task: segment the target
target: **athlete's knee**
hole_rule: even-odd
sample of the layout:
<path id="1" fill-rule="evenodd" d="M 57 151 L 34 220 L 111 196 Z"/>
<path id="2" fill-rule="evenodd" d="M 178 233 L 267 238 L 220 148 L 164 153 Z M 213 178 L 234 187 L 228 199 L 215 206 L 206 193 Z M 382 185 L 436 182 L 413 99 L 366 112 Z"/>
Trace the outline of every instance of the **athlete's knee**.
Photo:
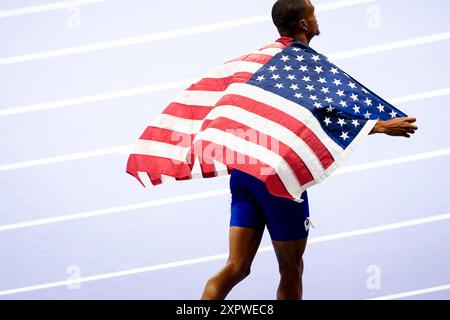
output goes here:
<path id="1" fill-rule="evenodd" d="M 228 261 L 227 263 L 227 267 L 230 271 L 235 279 L 239 281 L 249 276 L 251 271 L 251 269 L 247 262 L 245 263 L 233 261 Z"/>
<path id="2" fill-rule="evenodd" d="M 280 262 L 279 265 L 279 272 L 282 277 L 289 278 L 293 278 L 293 279 L 301 277 L 303 273 L 303 262 L 301 258 L 300 260 L 284 261 Z"/>

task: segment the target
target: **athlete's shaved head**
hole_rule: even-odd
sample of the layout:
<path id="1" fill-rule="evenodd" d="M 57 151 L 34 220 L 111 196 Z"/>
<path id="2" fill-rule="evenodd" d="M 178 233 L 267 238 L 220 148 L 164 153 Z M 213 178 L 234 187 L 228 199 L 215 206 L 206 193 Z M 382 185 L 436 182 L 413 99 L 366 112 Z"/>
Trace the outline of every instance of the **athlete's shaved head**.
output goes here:
<path id="1" fill-rule="evenodd" d="M 308 41 L 320 33 L 315 15 L 315 9 L 310 0 L 277 0 L 272 9 L 272 19 L 281 36 L 287 36 L 294 37 L 300 34 L 305 35 Z"/>

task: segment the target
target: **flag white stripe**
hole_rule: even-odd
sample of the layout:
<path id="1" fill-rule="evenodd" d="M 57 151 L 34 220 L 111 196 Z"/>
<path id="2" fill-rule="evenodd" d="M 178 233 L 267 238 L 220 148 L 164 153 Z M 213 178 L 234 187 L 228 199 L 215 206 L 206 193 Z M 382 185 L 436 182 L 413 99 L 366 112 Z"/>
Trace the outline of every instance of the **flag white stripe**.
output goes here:
<path id="1" fill-rule="evenodd" d="M 187 134 L 196 134 L 200 129 L 202 125 L 203 121 L 201 120 L 195 120 L 178 117 L 172 115 L 166 114 L 159 114 L 156 118 L 151 124 L 151 126 L 175 131 Z M 174 138 L 176 142 L 180 136 L 176 136 Z"/>
<path id="2" fill-rule="evenodd" d="M 220 117 L 225 117 L 245 125 L 257 131 L 255 132 L 248 132 L 250 140 L 254 143 L 258 142 L 260 133 L 273 137 L 290 147 L 304 162 L 315 179 L 319 178 L 324 172 L 322 164 L 316 155 L 306 143 L 290 130 L 279 124 L 266 118 L 238 107 L 230 105 L 223 106 L 219 106 L 214 109 L 208 114 L 207 119 L 214 120 Z M 276 152 L 278 150 L 272 150 Z"/>
<path id="3" fill-rule="evenodd" d="M 204 78 L 225 78 L 233 75 L 238 72 L 243 72 L 254 73 L 260 69 L 264 65 L 262 64 L 253 62 L 245 61 L 235 61 L 226 63 L 210 71 Z"/>
<path id="4" fill-rule="evenodd" d="M 218 161 L 214 160 L 214 165 L 218 176 L 224 176 L 228 175 L 228 170 L 227 166 L 222 163 Z"/>
<path id="5" fill-rule="evenodd" d="M 262 49 L 258 51 L 253 53 L 254 54 L 262 54 L 272 56 L 272 57 L 279 53 L 284 49 L 280 48 L 265 48 L 267 49 Z M 281 44 L 279 43 L 277 42 L 277 44 Z"/>
<path id="6" fill-rule="evenodd" d="M 139 139 L 134 147 L 133 154 L 154 156 L 173 159 L 174 160 L 182 161 L 186 162 L 186 158 L 189 151 L 189 148 L 173 145 L 157 141 L 154 141 Z"/>
<path id="7" fill-rule="evenodd" d="M 191 171 L 191 175 L 193 179 L 200 178 L 202 178 L 202 173 L 200 165 L 200 162 L 197 156 L 196 155 L 194 162 L 194 164 Z"/>
<path id="8" fill-rule="evenodd" d="M 251 85 L 239 83 L 235 83 L 230 85 L 227 91 L 227 94 L 234 94 L 241 95 L 271 106 L 290 115 L 307 125 L 312 132 L 319 138 L 335 159 L 337 159 L 338 155 L 342 153 L 343 149 L 330 138 L 323 130 L 318 120 L 305 108 L 299 107 L 299 105 L 289 100 L 265 90 Z"/>
<path id="9" fill-rule="evenodd" d="M 281 180 L 286 189 L 293 198 L 300 199 L 302 192 L 304 191 L 291 168 L 281 156 L 261 146 L 251 143 L 232 134 L 213 128 L 207 128 L 206 130 L 199 133 L 194 140 L 194 142 L 201 140 L 205 137 L 205 140 L 216 144 L 228 146 L 229 149 L 254 158 L 266 163 L 273 168 Z"/>

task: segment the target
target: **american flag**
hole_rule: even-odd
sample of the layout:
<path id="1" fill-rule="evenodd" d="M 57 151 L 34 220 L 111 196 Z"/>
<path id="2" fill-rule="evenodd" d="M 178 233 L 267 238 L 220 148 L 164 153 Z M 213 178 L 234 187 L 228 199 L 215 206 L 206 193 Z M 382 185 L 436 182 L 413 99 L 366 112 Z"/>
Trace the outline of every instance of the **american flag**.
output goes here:
<path id="1" fill-rule="evenodd" d="M 151 184 L 156 185 L 168 180 L 186 180 L 199 177 L 214 177 L 228 174 L 235 168 L 248 173 L 263 181 L 272 194 L 299 201 L 304 190 L 322 181 L 332 173 L 370 132 L 378 120 L 385 120 L 406 115 L 365 87 L 322 55 L 299 41 L 287 37 L 283 37 L 255 52 L 230 61 L 215 69 L 176 98 L 146 129 L 139 139 L 127 162 L 127 172 L 135 177 L 145 186 Z"/>

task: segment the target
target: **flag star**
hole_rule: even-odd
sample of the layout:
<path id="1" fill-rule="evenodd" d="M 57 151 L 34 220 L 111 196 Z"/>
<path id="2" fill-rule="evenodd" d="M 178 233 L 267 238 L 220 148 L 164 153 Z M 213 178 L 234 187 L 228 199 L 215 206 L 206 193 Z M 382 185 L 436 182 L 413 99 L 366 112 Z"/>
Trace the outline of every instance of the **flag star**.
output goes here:
<path id="1" fill-rule="evenodd" d="M 325 100 L 326 102 L 331 103 L 333 102 L 333 99 L 329 97 L 326 97 Z"/>
<path id="2" fill-rule="evenodd" d="M 385 110 L 384 111 L 384 106 L 381 104 L 380 103 L 378 107 L 377 107 L 380 112 L 384 112 Z"/>
<path id="3" fill-rule="evenodd" d="M 329 88 L 325 87 L 322 87 L 321 92 L 325 93 L 329 93 Z"/>
<path id="4" fill-rule="evenodd" d="M 272 72 L 273 72 L 277 70 L 277 67 L 275 66 L 270 66 L 268 69 Z"/>
<path id="5" fill-rule="evenodd" d="M 349 140 L 348 132 L 342 132 L 342 135 L 340 136 L 345 142 L 348 138 Z"/>
<path id="6" fill-rule="evenodd" d="M 323 67 L 321 66 L 316 66 L 315 71 L 316 72 L 319 74 L 323 72 Z"/>
<path id="7" fill-rule="evenodd" d="M 314 105 L 317 109 L 320 109 L 324 107 L 319 103 L 319 102 L 315 102 Z"/>
<path id="8" fill-rule="evenodd" d="M 297 52 L 301 51 L 301 49 L 296 47 L 294 47 L 291 49 L 295 52 Z"/>
<path id="9" fill-rule="evenodd" d="M 277 80 L 281 77 L 277 74 L 273 74 L 271 78 L 275 80 Z"/>
<path id="10" fill-rule="evenodd" d="M 326 79 L 321 77 L 320 76 L 318 82 L 323 83 L 321 84 L 326 83 L 327 83 Z"/>
<path id="11" fill-rule="evenodd" d="M 362 91 L 367 94 L 368 94 L 368 91 L 364 88 L 362 88 Z"/>
<path id="12" fill-rule="evenodd" d="M 333 83 L 337 86 L 342 85 L 341 80 L 339 79 L 334 79 Z"/>
<path id="13" fill-rule="evenodd" d="M 303 97 L 302 93 L 296 93 L 294 96 L 297 98 L 303 98 Z"/>
<path id="14" fill-rule="evenodd" d="M 336 94 L 340 96 L 340 97 L 345 96 L 344 91 L 342 90 L 338 90 Z"/>
<path id="15" fill-rule="evenodd" d="M 372 104 L 372 100 L 369 99 L 369 98 L 365 98 L 367 99 L 363 102 L 367 104 L 367 106 L 371 106 Z"/>
<path id="16" fill-rule="evenodd" d="M 313 85 L 307 85 L 306 89 L 309 91 L 314 91 L 315 89 Z"/>
<path id="17" fill-rule="evenodd" d="M 342 100 L 338 103 L 343 107 L 347 107 L 347 102 L 346 102 Z"/>
<path id="18" fill-rule="evenodd" d="M 289 87 L 293 90 L 298 90 L 299 88 L 300 87 L 296 84 L 293 84 Z"/>
<path id="19" fill-rule="evenodd" d="M 293 75 L 289 75 L 286 77 L 290 80 L 294 80 L 297 78 Z"/>
<path id="20" fill-rule="evenodd" d="M 288 56 L 287 55 L 283 55 L 282 58 L 279 59 L 282 60 L 284 62 L 286 62 L 290 60 Z"/>
<path id="21" fill-rule="evenodd" d="M 312 58 L 312 60 L 316 61 L 314 62 L 320 61 L 320 59 L 319 55 L 313 55 Z"/>
<path id="22" fill-rule="evenodd" d="M 365 115 L 364 115 L 366 119 L 369 119 L 372 114 L 371 113 L 370 114 L 368 110 Z"/>
<path id="23" fill-rule="evenodd" d="M 355 107 L 353 109 L 355 113 L 360 113 L 360 106 L 359 108 L 356 104 Z"/>
<path id="24" fill-rule="evenodd" d="M 327 112 L 330 112 L 331 113 L 335 108 L 331 106 L 328 108 L 327 107 Z"/>
<path id="25" fill-rule="evenodd" d="M 344 120 L 345 119 L 339 119 L 338 122 L 339 125 L 341 125 L 341 127 L 347 124 L 346 123 Z"/>
<path id="26" fill-rule="evenodd" d="M 307 66 L 302 65 L 299 70 L 303 72 L 307 72 L 308 70 Z"/>
<path id="27" fill-rule="evenodd" d="M 304 76 L 302 80 L 306 82 L 310 82 L 311 81 L 309 75 L 308 77 Z"/>
<path id="28" fill-rule="evenodd" d="M 297 55 L 296 60 L 300 62 L 301 62 L 305 60 L 302 54 L 301 56 Z"/>
<path id="29" fill-rule="evenodd" d="M 352 124 L 356 127 L 358 127 L 360 125 L 358 121 L 359 120 L 352 120 Z"/>
<path id="30" fill-rule="evenodd" d="M 326 123 L 326 127 L 327 126 L 333 122 L 329 119 L 331 118 L 326 117 L 324 121 Z"/>
<path id="31" fill-rule="evenodd" d="M 357 95 L 354 93 L 353 93 L 350 98 L 354 100 L 352 101 L 358 101 L 359 99 L 358 100 L 358 95 Z"/>
<path id="32" fill-rule="evenodd" d="M 292 67 L 288 65 L 286 65 L 283 69 L 286 71 L 291 71 L 292 69 Z"/>
<path id="33" fill-rule="evenodd" d="M 314 101 L 318 100 L 318 99 L 316 95 L 310 95 L 309 98 Z"/>
<path id="34" fill-rule="evenodd" d="M 334 75 L 338 73 L 339 73 L 337 68 L 332 68 L 331 71 Z"/>
<path id="35" fill-rule="evenodd" d="M 281 83 L 278 83 L 274 86 L 280 89 L 284 87 L 285 86 Z"/>
<path id="36" fill-rule="evenodd" d="M 351 82 L 349 82 L 348 86 L 353 89 L 357 88 L 356 87 L 355 83 Z"/>
<path id="37" fill-rule="evenodd" d="M 264 80 L 265 80 L 265 76 L 263 75 L 257 77 L 257 81 L 261 81 L 260 82 Z"/>
<path id="38" fill-rule="evenodd" d="M 390 114 L 392 118 L 395 118 L 397 115 L 397 111 L 396 113 L 393 109 L 392 112 Z"/>

